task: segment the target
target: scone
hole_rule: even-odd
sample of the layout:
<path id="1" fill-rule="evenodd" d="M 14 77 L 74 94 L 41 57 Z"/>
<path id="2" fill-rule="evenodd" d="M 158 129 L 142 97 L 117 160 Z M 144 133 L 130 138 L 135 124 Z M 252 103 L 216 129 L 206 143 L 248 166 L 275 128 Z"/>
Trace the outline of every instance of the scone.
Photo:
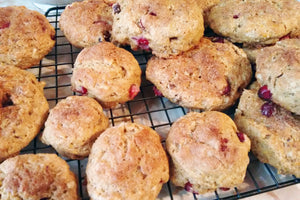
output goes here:
<path id="1" fill-rule="evenodd" d="M 108 119 L 104 114 L 102 108 L 99 103 L 95 100 L 91 98 L 84 96 L 70 96 L 65 99 L 61 101 L 51 110 L 48 118 L 45 124 L 45 128 L 41 136 L 41 139 L 43 143 L 50 145 L 60 154 L 69 158 L 74 159 L 82 159 L 88 156 L 90 152 L 92 145 L 99 135 L 107 128 L 109 124 Z"/>
<path id="2" fill-rule="evenodd" d="M 34 75 L 27 71 L 11 66 L 0 66 L 0 139 L 0 162 L 9 157 L 18 154 L 20 150 L 29 144 L 39 132 L 44 123 L 48 114 L 49 106 L 43 92 L 44 82 L 38 82 Z"/>
<path id="3" fill-rule="evenodd" d="M 13 6 L 9 7 L 1 7 L 0 10 L 0 64 L 8 65 L 12 65 L 23 69 L 31 67 L 38 64 L 41 59 L 50 52 L 55 43 L 54 36 L 55 38 L 55 31 L 46 18 L 41 14 L 36 11 L 29 10 L 23 6 Z"/>
<path id="4" fill-rule="evenodd" d="M 239 97 L 242 90 L 250 82 L 252 74 L 251 66 L 245 53 L 240 49 L 228 42 L 221 43 L 217 42 L 215 43 L 206 38 L 202 38 L 199 44 L 194 48 L 178 56 L 167 59 L 162 59 L 157 57 L 153 57 L 148 61 L 146 71 L 146 78 L 152 82 L 159 90 L 163 95 L 171 101 L 184 107 L 206 110 L 222 110 L 229 107 L 234 104 L 237 98 Z"/>
<path id="5" fill-rule="evenodd" d="M 106 129 L 99 137 L 93 145 L 89 158 L 86 171 L 87 175 L 87 188 L 91 200 L 100 199 L 109 199 L 114 200 L 119 199 L 142 200 L 154 200 L 157 196 L 161 189 L 163 184 L 167 182 L 169 178 L 169 172 L 168 159 L 160 141 L 159 135 L 153 130 L 146 126 L 133 123 L 121 123 L 120 125 Z"/>
<path id="6" fill-rule="evenodd" d="M 233 42 L 251 44 L 272 44 L 279 40 L 280 38 L 289 34 L 292 32 L 296 32 L 296 29 L 299 24 L 299 17 L 295 13 L 299 12 L 298 8 L 300 3 L 296 0 L 246 0 L 248 1 L 240 0 L 225 0 L 227 1 L 222 1 L 211 9 L 208 18 L 208 24 L 214 31 L 216 33 L 226 37 Z"/>
<path id="7" fill-rule="evenodd" d="M 59 200 L 78 200 L 77 189 L 77 182 L 74 174 L 70 170 L 68 164 L 62 159 L 55 154 L 25 154 L 10 158 L 0 164 L 0 194 L 1 200 L 13 200 L 17 199 L 36 200 L 44 199 Z"/>
<path id="8" fill-rule="evenodd" d="M 223 113 L 215 111 L 208 111 L 200 113 L 191 112 L 174 122 L 168 134 L 166 141 L 167 150 L 171 158 L 171 173 L 170 180 L 177 186 L 184 187 L 187 191 L 199 194 L 215 191 L 218 188 L 231 188 L 243 182 L 249 162 L 248 153 L 250 150 L 250 140 L 246 135 L 238 131 L 236 126 L 230 117 Z"/>
<path id="9" fill-rule="evenodd" d="M 87 0 L 80 2 L 75 2 L 67 6 L 61 15 L 59 22 L 60 28 L 66 37 L 72 45 L 82 48 L 91 46 L 98 43 L 100 41 L 109 41 L 111 33 L 112 25 L 112 9 L 111 5 L 104 0 Z"/>
<path id="10" fill-rule="evenodd" d="M 151 48 L 153 54 L 160 57 L 168 57 L 172 55 L 177 55 L 191 48 L 198 43 L 204 32 L 203 18 L 201 9 L 195 0 L 188 1 L 184 0 L 133 0 L 117 0 L 113 7 L 113 15 L 112 40 L 115 44 L 130 45 L 133 50 L 138 49 L 150 50 Z"/>
<path id="11" fill-rule="evenodd" d="M 139 89 L 141 82 L 141 69 L 138 63 L 132 54 L 124 49 L 119 48 L 108 42 L 100 42 L 102 43 L 84 49 L 80 52 L 75 62 L 74 67 L 73 74 L 71 79 L 72 89 L 77 92 L 83 95 L 88 95 L 99 101 L 104 108 L 110 108 L 114 107 L 119 103 L 124 103 L 134 98 L 139 93 L 140 89 Z"/>
<path id="12" fill-rule="evenodd" d="M 256 70 L 257 70 L 255 75 L 259 84 L 262 86 L 266 85 L 272 94 L 271 100 L 277 104 L 294 113 L 300 116 L 300 39 L 287 39 L 279 42 L 274 46 L 264 48 L 258 53 L 256 61 Z"/>
<path id="13" fill-rule="evenodd" d="M 283 108 L 271 103 L 266 102 L 258 97 L 257 89 L 253 89 L 249 90 L 245 90 L 242 95 L 237 109 L 236 111 L 234 120 L 239 129 L 245 133 L 251 139 L 251 150 L 261 162 L 268 163 L 277 168 L 279 174 L 293 174 L 299 178 L 300 176 L 300 123 L 299 118 Z"/>

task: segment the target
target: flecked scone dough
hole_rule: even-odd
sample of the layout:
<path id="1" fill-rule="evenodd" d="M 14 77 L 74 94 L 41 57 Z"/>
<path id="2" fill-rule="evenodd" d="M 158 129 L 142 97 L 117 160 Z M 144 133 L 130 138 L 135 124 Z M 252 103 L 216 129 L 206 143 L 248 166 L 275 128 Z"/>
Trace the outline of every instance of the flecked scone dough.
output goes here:
<path id="1" fill-rule="evenodd" d="M 77 182 L 74 174 L 70 170 L 68 164 L 62 159 L 55 154 L 25 154 L 10 158 L 0 164 L 0 194 L 1 200 L 23 199 L 32 200 L 48 199 L 55 200 L 78 200 L 77 189 Z"/>
<path id="2" fill-rule="evenodd" d="M 233 105 L 236 99 L 240 96 L 240 92 L 245 88 L 250 81 L 252 72 L 250 64 L 245 53 L 240 49 L 228 42 L 222 43 L 213 43 L 208 39 L 202 38 L 199 44 L 194 48 L 176 57 L 165 59 L 161 59 L 153 56 L 148 62 L 146 72 L 146 76 L 162 93 L 166 97 L 171 101 L 184 107 L 201 109 L 206 110 L 221 110 Z"/>
<path id="3" fill-rule="evenodd" d="M 29 10 L 22 6 L 13 6 L 11 7 L 1 7 L 0 10 L 0 64 L 13 65 L 17 67 L 25 69 L 38 64 L 41 59 L 46 55 L 47 55 L 54 45 L 55 43 L 54 37 L 55 35 L 55 31 L 46 18 L 41 14 L 35 11 Z"/>
<path id="4" fill-rule="evenodd" d="M 258 53 L 256 61 L 256 70 L 257 70 L 255 75 L 260 86 L 267 85 L 272 94 L 272 101 L 290 111 L 300 115 L 300 39 L 287 39 L 279 42 L 274 46 L 264 48 Z"/>
<path id="5" fill-rule="evenodd" d="M 161 189 L 163 184 L 167 182 L 169 178 L 169 168 L 167 156 L 161 144 L 159 135 L 153 130 L 146 126 L 133 123 L 121 123 L 120 125 L 106 129 L 99 137 L 93 145 L 86 170 L 87 176 L 87 187 L 89 195 L 92 200 L 99 199 L 110 199 L 114 200 L 119 199 L 142 200 L 154 200 L 157 196 Z"/>
<path id="6" fill-rule="evenodd" d="M 130 44 L 132 49 L 152 49 L 153 54 L 160 57 L 168 57 L 171 55 L 176 55 L 191 48 L 198 43 L 204 32 L 203 18 L 201 9 L 194 0 L 189 1 L 183 0 L 179 0 L 175 1 L 171 0 L 117 0 L 113 7 L 114 12 L 113 16 L 114 20 L 112 30 L 112 42 L 119 44 Z"/>
<path id="7" fill-rule="evenodd" d="M 9 157 L 18 154 L 20 150 L 29 144 L 39 132 L 45 121 L 48 113 L 49 107 L 48 103 L 43 93 L 44 83 L 38 82 L 34 75 L 29 72 L 10 66 L 0 66 L 0 143 L 0 162 Z"/>
<path id="8" fill-rule="evenodd" d="M 166 142 L 167 151 L 170 155 L 172 160 L 171 165 L 171 180 L 176 186 L 187 187 L 188 184 L 190 192 L 192 187 L 192 192 L 201 194 L 213 191 L 220 187 L 229 188 L 236 186 L 243 182 L 246 173 L 246 169 L 249 162 L 248 153 L 250 150 L 250 141 L 248 137 L 242 133 L 238 133 L 236 126 L 230 117 L 220 112 L 214 111 L 209 111 L 201 113 L 191 112 L 177 120 L 172 126 L 167 137 Z"/>
<path id="9" fill-rule="evenodd" d="M 91 47 L 86 48 L 81 51 L 76 60 L 74 66 L 73 74 L 71 79 L 72 89 L 83 94 L 86 93 L 90 96 L 97 99 L 103 107 L 108 108 L 114 107 L 119 103 L 124 103 L 127 101 L 132 100 L 139 91 L 140 83 L 141 85 L 141 69 L 138 63 L 132 54 L 124 49 L 119 48 L 108 42 L 102 42 Z"/>
<path id="10" fill-rule="evenodd" d="M 261 107 L 265 102 L 258 97 L 257 90 L 253 89 L 254 90 L 245 90 L 240 98 L 240 102 L 236 111 L 234 120 L 240 130 L 247 134 L 251 141 L 251 150 L 261 162 L 268 163 L 278 169 L 278 173 L 283 174 L 295 174 L 299 179 L 300 175 L 300 120 L 286 110 L 278 106 L 275 107 L 275 111 L 269 118 L 261 114 Z"/>
<path id="11" fill-rule="evenodd" d="M 82 159 L 88 156 L 90 152 L 92 145 L 99 135 L 109 126 L 108 119 L 104 114 L 102 108 L 99 103 L 95 100 L 89 97 L 83 96 L 70 96 L 65 99 L 61 101 L 51 110 L 48 118 L 45 124 L 45 128 L 41 137 L 42 142 L 43 142 L 54 147 L 56 151 L 62 155 L 72 159 Z"/>
<path id="12" fill-rule="evenodd" d="M 209 10 L 209 9 L 220 2 L 220 0 L 196 0 L 196 1 L 202 10 L 205 11 Z"/>
<path id="13" fill-rule="evenodd" d="M 295 14 L 298 12 L 297 7 L 299 8 L 299 2 L 296 0 L 246 0 L 248 1 L 240 0 L 225 0 L 227 1 L 222 1 L 211 9 L 208 18 L 208 25 L 218 34 L 227 37 L 233 42 L 252 44 L 258 43 L 263 44 L 271 44 L 276 42 L 280 38 L 293 32 L 299 24 L 299 14 Z"/>
<path id="14" fill-rule="evenodd" d="M 80 2 L 75 2 L 67 6 L 63 12 L 60 18 L 59 23 L 60 28 L 70 43 L 77 47 L 81 48 L 91 46 L 98 43 L 100 41 L 106 41 L 110 39 L 110 34 L 112 27 L 112 9 L 111 5 L 104 0 L 87 0 Z"/>

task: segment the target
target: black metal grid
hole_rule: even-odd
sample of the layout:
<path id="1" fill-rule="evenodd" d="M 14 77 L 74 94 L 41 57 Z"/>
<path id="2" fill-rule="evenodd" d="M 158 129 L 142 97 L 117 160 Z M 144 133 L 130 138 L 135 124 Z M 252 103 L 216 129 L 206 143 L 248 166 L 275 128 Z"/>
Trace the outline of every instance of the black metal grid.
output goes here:
<path id="1" fill-rule="evenodd" d="M 113 109 L 105 110 L 106 115 L 109 116 L 110 122 L 113 126 L 123 121 L 130 121 L 144 124 L 154 129 L 164 138 L 173 122 L 181 116 L 185 115 L 188 110 L 170 102 L 165 98 L 155 96 L 152 90 L 153 85 L 145 79 L 145 73 L 146 64 L 151 55 L 149 52 L 133 52 L 128 48 L 134 55 L 143 70 L 142 79 L 141 91 L 135 99 L 117 108 Z M 65 7 L 56 7 L 48 10 L 45 15 L 56 30 L 56 44 L 52 51 L 41 61 L 39 66 L 28 69 L 37 76 L 38 80 L 46 82 L 46 86 L 44 91 L 51 108 L 55 106 L 58 101 L 74 94 L 71 90 L 70 79 L 74 62 L 80 50 L 72 46 L 66 39 L 63 34 L 59 29 L 58 21 L 60 15 Z M 276 169 L 269 165 L 261 163 L 250 152 L 250 162 L 244 183 L 237 187 L 228 191 L 218 191 L 204 195 L 197 195 L 183 191 L 183 189 L 177 188 L 169 182 L 163 186 L 162 190 L 157 199 L 197 199 L 201 200 L 212 199 L 238 199 L 281 188 L 299 183 L 299 179 L 291 175 L 285 176 L 277 174 Z M 64 158 L 68 163 L 72 171 L 77 175 L 79 187 L 78 192 L 80 196 L 83 200 L 89 199 L 86 189 L 85 167 L 87 163 L 87 159 L 81 160 L 71 160 Z M 36 137 L 21 153 L 57 153 L 51 147 L 43 144 Z M 225 113 L 232 115 L 232 109 Z"/>

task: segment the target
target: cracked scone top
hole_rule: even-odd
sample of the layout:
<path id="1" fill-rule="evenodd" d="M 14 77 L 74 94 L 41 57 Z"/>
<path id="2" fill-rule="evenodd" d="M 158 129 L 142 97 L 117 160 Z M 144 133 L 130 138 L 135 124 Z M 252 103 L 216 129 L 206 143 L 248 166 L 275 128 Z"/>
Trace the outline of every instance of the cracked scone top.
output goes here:
<path id="1" fill-rule="evenodd" d="M 84 48 L 96 44 L 100 41 L 106 41 L 110 40 L 110 34 L 112 27 L 112 10 L 111 5 L 104 0 L 87 0 L 80 2 L 75 2 L 67 6 L 61 15 L 59 22 L 60 28 L 70 43 L 77 47 Z"/>
<path id="2" fill-rule="evenodd" d="M 246 135 L 239 133 L 234 123 L 230 117 L 223 113 L 215 111 L 209 111 L 200 113 L 191 112 L 175 121 L 172 126 L 168 134 L 166 141 L 167 150 L 171 158 L 170 179 L 175 185 L 183 187 L 188 191 L 201 194 L 214 191 L 218 188 L 228 188 L 236 186 L 243 182 L 249 161 L 248 154 L 250 150 L 250 141 Z"/>
<path id="3" fill-rule="evenodd" d="M 227 1 L 222 1 L 211 9 L 208 15 L 208 24 L 214 31 L 214 32 L 227 38 L 233 42 L 249 44 L 272 44 L 279 40 L 282 37 L 289 34 L 296 37 L 299 32 L 300 17 L 299 13 L 300 3 L 296 0 L 245 0 L 225 0 Z"/>
<path id="4" fill-rule="evenodd" d="M 93 145 L 86 170 L 87 176 L 87 187 L 89 195 L 92 200 L 101 199 L 110 199 L 114 200 L 119 199 L 142 200 L 154 200 L 160 192 L 162 185 L 168 181 L 169 177 L 169 168 L 167 156 L 161 144 L 159 135 L 153 130 L 146 126 L 133 123 L 121 123 L 120 125 L 106 129 L 99 137 Z"/>
<path id="5" fill-rule="evenodd" d="M 270 164 L 276 168 L 277 168 L 279 174 L 293 174 L 299 178 L 300 176 L 300 120 L 290 112 L 274 104 L 273 113 L 268 117 L 262 114 L 262 107 L 266 102 L 258 97 L 258 88 L 254 88 L 250 90 L 244 90 L 234 116 L 234 120 L 238 128 L 246 134 L 251 139 L 251 149 L 254 154 L 261 162 Z"/>
<path id="6" fill-rule="evenodd" d="M 141 81 L 141 69 L 138 63 L 132 54 L 124 49 L 119 48 L 108 42 L 101 42 L 93 46 L 83 49 L 79 54 L 75 61 L 73 73 L 71 80 L 72 88 L 73 90 L 82 94 L 90 96 L 94 98 L 105 108 L 110 108 L 114 107 L 119 103 L 124 103 L 134 98 L 139 93 Z"/>
<path id="7" fill-rule="evenodd" d="M 191 48 L 198 43 L 204 32 L 203 18 L 201 9 L 195 0 L 188 1 L 184 0 L 179 0 L 175 1 L 171 0 L 117 0 L 113 7 L 112 42 L 119 44 L 129 44 L 132 49 L 152 49 L 153 54 L 160 57 L 168 57 L 172 55 L 177 55 Z"/>
<path id="8" fill-rule="evenodd" d="M 277 104 L 278 104 L 286 109 L 299 115 L 300 113 L 300 39 L 288 39 L 277 42 L 275 46 L 269 47 L 264 48 L 258 53 L 256 61 L 256 77 L 258 82 L 261 86 L 266 85 L 271 92 L 272 96 L 271 100 Z"/>
<path id="9" fill-rule="evenodd" d="M 45 84 L 42 82 L 38 82 L 34 75 L 27 71 L 11 66 L 0 66 L 0 162 L 9 157 L 18 154 L 20 150 L 27 146 L 39 132 L 45 121 L 48 115 L 49 105 L 44 95 L 43 90 Z"/>
<path id="10" fill-rule="evenodd" d="M 36 11 L 29 10 L 23 6 L 12 6 L 8 7 L 1 7 L 0 10 L 0 64 L 11 65 L 18 67 L 23 69 L 31 67 L 38 64 L 41 59 L 50 52 L 55 43 L 54 37 L 55 35 L 55 31 L 48 21 L 45 16 Z"/>
<path id="11" fill-rule="evenodd" d="M 252 72 L 250 64 L 245 53 L 240 49 L 228 42 L 220 43 L 215 43 L 206 38 L 202 38 L 199 44 L 194 48 L 175 57 L 164 59 L 156 57 L 152 57 L 147 63 L 146 74 L 147 79 L 151 81 L 159 90 L 167 98 L 171 101 L 184 107 L 201 109 L 206 110 L 222 110 L 232 105 L 240 95 L 242 89 L 246 87 L 250 81 Z"/>
<path id="12" fill-rule="evenodd" d="M 1 164 L 0 165 L 0 194 L 1 200 L 23 199 L 32 200 L 48 199 L 55 200 L 78 200 L 77 189 L 77 182 L 74 174 L 70 170 L 68 164 L 62 159 L 55 154 L 25 154 L 24 155 L 20 155 L 8 159 Z"/>
<path id="13" fill-rule="evenodd" d="M 102 108 L 99 103 L 95 100 L 89 97 L 83 96 L 70 96 L 65 99 L 61 101 L 52 109 L 51 108 L 49 116 L 45 124 L 45 128 L 41 136 L 41 139 L 45 144 L 52 145 L 56 151 L 62 155 L 72 159 L 82 159 L 88 156 L 90 152 L 92 145 L 99 135 L 107 128 L 109 124 L 108 119 L 103 112 Z"/>

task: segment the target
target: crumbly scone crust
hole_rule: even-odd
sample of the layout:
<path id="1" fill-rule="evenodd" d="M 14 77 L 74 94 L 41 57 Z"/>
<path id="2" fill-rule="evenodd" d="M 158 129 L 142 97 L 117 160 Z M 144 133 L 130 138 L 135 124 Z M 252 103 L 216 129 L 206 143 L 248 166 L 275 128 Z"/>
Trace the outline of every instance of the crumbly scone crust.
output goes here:
<path id="1" fill-rule="evenodd" d="M 78 200 L 77 189 L 77 185 L 75 175 L 71 172 L 67 163 L 55 154 L 25 154 L 10 158 L 0 164 L 0 194 L 1 200 L 12 200 L 19 199 L 36 200 L 43 199 L 62 200 L 60 199 L 69 200 Z"/>
<path id="2" fill-rule="evenodd" d="M 73 159 L 82 159 L 88 156 L 90 152 L 92 145 L 99 135 L 107 128 L 109 124 L 108 119 L 103 112 L 102 108 L 99 103 L 95 100 L 89 97 L 83 96 L 70 96 L 65 99 L 59 102 L 54 108 L 50 110 L 49 116 L 45 124 L 45 128 L 41 136 L 41 141 L 49 145 L 52 145 L 57 152 L 63 156 Z"/>
<path id="3" fill-rule="evenodd" d="M 300 140 L 300 123 L 299 119 L 288 111 L 278 106 L 275 107 L 275 111 L 269 118 L 261 114 L 261 107 L 265 102 L 258 97 L 256 88 L 251 90 L 245 90 L 240 98 L 240 102 L 236 111 L 234 119 L 239 129 L 245 133 L 251 140 L 251 150 L 261 162 L 268 163 L 277 168 L 279 174 L 293 174 L 298 177 L 300 177 L 300 148 L 299 144 Z"/>
<path id="4" fill-rule="evenodd" d="M 93 145 L 86 171 L 87 175 L 87 188 L 91 199 L 130 199 L 134 200 L 147 199 L 155 199 L 160 191 L 163 184 L 167 182 L 169 178 L 169 172 L 168 159 L 160 141 L 159 135 L 153 130 L 146 126 L 133 123 L 122 123 L 120 125 L 106 129 L 100 136 Z"/>
<path id="5" fill-rule="evenodd" d="M 5 65 L 12 65 L 24 69 L 31 67 L 38 64 L 41 59 L 50 52 L 55 43 L 54 37 L 55 35 L 55 30 L 48 21 L 45 16 L 36 11 L 29 10 L 23 6 L 12 6 L 8 7 L 1 7 L 0 10 L 0 64 Z"/>
<path id="6" fill-rule="evenodd" d="M 163 95 L 171 101 L 184 107 L 201 109 L 206 110 L 222 110 L 234 104 L 234 103 L 239 96 L 242 89 L 246 87 L 250 81 L 252 74 L 251 67 L 246 55 L 243 51 L 232 44 L 228 42 L 222 43 L 214 43 L 206 38 L 202 38 L 199 44 L 193 49 L 186 52 L 181 55 L 167 59 L 164 59 L 153 57 L 148 61 L 146 71 L 146 77 L 161 91 Z"/>
<path id="7" fill-rule="evenodd" d="M 240 141 L 237 135 L 238 131 L 233 121 L 226 115 L 220 112 L 214 111 L 208 111 L 200 113 L 192 112 L 178 119 L 172 126 L 167 137 L 166 142 L 167 151 L 170 155 L 172 160 L 171 165 L 171 180 L 175 185 L 183 187 L 189 182 L 192 186 L 194 192 L 201 194 L 214 191 L 219 187 L 228 188 L 235 186 L 243 182 L 246 173 L 246 169 L 249 162 L 248 153 L 250 150 L 250 140 L 244 134 L 244 142 Z"/>
<path id="8" fill-rule="evenodd" d="M 300 115 L 300 39 L 288 39 L 277 42 L 275 46 L 269 47 L 264 48 L 258 53 L 256 63 L 256 70 L 257 70 L 255 75 L 260 86 L 267 85 L 272 94 L 272 101 L 290 111 Z"/>
<path id="9" fill-rule="evenodd" d="M 1 122 L 0 131 L 0 162 L 9 157 L 19 153 L 19 151 L 30 143 L 39 132 L 44 123 L 48 115 L 49 105 L 43 93 L 44 83 L 42 82 L 38 82 L 34 75 L 27 71 L 11 66 L 0 66 L 0 124 Z"/>

